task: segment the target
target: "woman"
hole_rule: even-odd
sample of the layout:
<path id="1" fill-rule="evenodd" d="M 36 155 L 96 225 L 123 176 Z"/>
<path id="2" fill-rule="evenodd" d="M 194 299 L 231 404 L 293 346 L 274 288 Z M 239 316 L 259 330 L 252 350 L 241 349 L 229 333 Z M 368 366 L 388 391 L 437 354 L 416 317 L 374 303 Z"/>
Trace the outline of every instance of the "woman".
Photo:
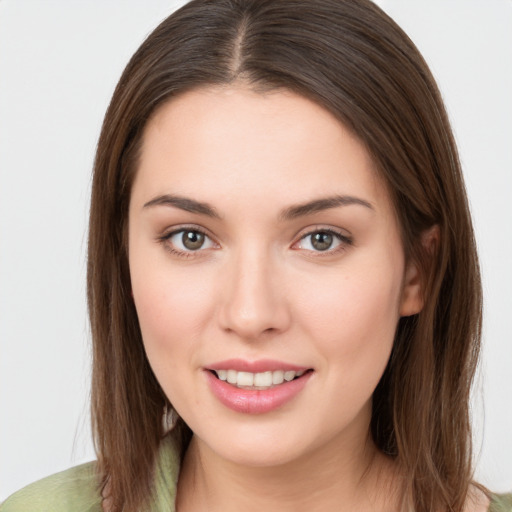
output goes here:
<path id="1" fill-rule="evenodd" d="M 507 510 L 506 498 L 489 497 L 472 482 L 468 398 L 479 350 L 481 290 L 472 230 L 456 149 L 437 88 L 421 56 L 400 29 L 369 1 L 193 1 L 161 24 L 135 54 L 122 76 L 106 116 L 96 158 L 91 208 L 88 277 L 89 303 L 94 346 L 93 415 L 98 464 L 81 467 L 32 487 L 7 501 L 2 510 L 34 509 L 33 500 L 55 510 L 162 510 L 271 509 L 366 510 Z"/>

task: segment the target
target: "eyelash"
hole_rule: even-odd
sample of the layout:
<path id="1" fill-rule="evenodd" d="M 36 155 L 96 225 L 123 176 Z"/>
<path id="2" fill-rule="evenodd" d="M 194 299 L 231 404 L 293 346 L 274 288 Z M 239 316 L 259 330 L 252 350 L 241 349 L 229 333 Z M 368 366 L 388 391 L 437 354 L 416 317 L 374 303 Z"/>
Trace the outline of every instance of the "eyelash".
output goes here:
<path id="1" fill-rule="evenodd" d="M 353 239 L 350 237 L 332 228 L 326 228 L 318 227 L 301 235 L 299 239 L 292 244 L 292 248 L 307 238 L 319 233 L 331 235 L 337 239 L 339 243 L 334 249 L 327 249 L 324 251 L 305 249 L 315 257 L 320 257 L 331 256 L 346 249 L 349 246 L 353 245 Z M 157 241 L 164 245 L 165 249 L 174 255 L 184 259 L 194 257 L 201 252 L 201 248 L 195 251 L 194 250 L 184 251 L 177 249 L 168 242 L 172 237 L 181 233 L 189 232 L 198 233 L 208 239 L 214 244 L 218 245 L 206 231 L 197 226 L 180 226 L 180 227 L 164 234 L 158 237 Z"/>

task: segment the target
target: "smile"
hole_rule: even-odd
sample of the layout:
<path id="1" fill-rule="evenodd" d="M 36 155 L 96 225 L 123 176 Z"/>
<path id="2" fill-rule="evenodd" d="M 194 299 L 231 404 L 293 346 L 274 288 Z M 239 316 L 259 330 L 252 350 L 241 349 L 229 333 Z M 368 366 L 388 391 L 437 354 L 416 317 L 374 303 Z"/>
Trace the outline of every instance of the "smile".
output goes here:
<path id="1" fill-rule="evenodd" d="M 232 369 L 226 370 L 215 370 L 214 372 L 219 379 L 239 388 L 243 389 L 266 390 L 301 377 L 305 372 L 305 370 L 296 371 L 290 370 L 280 370 L 255 373 L 244 371 L 239 371 Z"/>
<path id="2" fill-rule="evenodd" d="M 239 360 L 230 360 L 205 368 L 203 373 L 213 395 L 222 404 L 235 412 L 249 414 L 264 414 L 280 408 L 292 401 L 303 391 L 311 377 L 315 373 L 313 369 L 268 360 L 255 362 L 250 362 Z"/>

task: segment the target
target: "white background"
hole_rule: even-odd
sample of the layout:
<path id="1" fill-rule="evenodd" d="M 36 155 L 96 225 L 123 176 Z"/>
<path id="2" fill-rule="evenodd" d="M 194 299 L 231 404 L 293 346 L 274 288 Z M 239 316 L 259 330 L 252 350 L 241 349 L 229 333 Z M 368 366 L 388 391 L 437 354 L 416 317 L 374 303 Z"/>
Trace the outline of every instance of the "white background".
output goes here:
<path id="1" fill-rule="evenodd" d="M 95 457 L 90 440 L 88 401 L 90 369 L 85 297 L 86 229 L 92 160 L 103 115 L 124 65 L 146 35 L 182 1 L 143 0 L 0 0 L 0 501 L 16 489 L 36 479 Z M 475 446 L 477 454 L 477 477 L 495 491 L 512 490 L 512 337 L 509 323 L 512 313 L 512 0 L 382 0 L 378 3 L 409 33 L 429 62 L 444 94 L 461 152 L 481 255 L 486 303 L 483 368 L 475 390 Z"/>

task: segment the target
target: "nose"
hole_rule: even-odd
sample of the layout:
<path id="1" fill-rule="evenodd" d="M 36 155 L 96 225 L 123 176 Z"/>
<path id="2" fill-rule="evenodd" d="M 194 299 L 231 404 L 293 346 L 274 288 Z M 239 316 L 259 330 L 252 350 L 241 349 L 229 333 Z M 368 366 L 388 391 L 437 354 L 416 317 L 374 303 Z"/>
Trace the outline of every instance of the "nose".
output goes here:
<path id="1" fill-rule="evenodd" d="M 245 340 L 255 340 L 266 334 L 282 332 L 288 328 L 290 323 L 290 313 L 282 276 L 275 261 L 261 251 L 249 249 L 234 256 L 226 265 L 226 274 L 222 276 L 223 290 L 220 311 L 220 325 L 223 330 L 234 333 Z"/>

